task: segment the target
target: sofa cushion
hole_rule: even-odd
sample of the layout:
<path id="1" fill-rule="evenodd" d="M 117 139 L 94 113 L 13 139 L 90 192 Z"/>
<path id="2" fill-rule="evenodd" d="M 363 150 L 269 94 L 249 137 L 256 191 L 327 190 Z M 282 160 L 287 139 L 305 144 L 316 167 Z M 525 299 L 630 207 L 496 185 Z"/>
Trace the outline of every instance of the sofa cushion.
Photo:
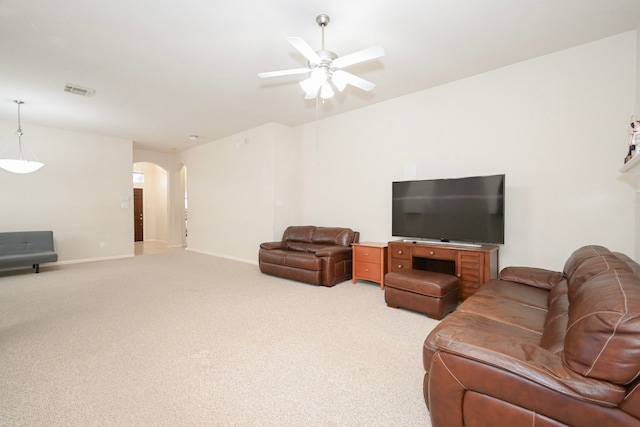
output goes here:
<path id="1" fill-rule="evenodd" d="M 269 250 L 261 250 L 259 253 L 259 259 L 261 263 L 264 262 L 272 264 L 285 265 L 285 262 L 287 255 L 290 251 L 283 249 L 273 249 Z"/>
<path id="2" fill-rule="evenodd" d="M 569 301 L 572 301 L 579 290 L 588 280 L 604 272 L 613 270 L 629 272 L 633 273 L 633 270 L 623 261 L 612 254 L 603 255 L 585 260 L 576 270 L 572 278 L 567 281 L 568 285 L 568 295 Z"/>
<path id="3" fill-rule="evenodd" d="M 585 282 L 597 275 L 608 270 L 633 271 L 633 269 L 623 260 L 617 257 L 606 248 L 599 246 L 588 246 L 575 251 L 565 265 L 565 273 L 568 285 L 568 293 L 569 301 L 572 301 L 576 293 Z"/>
<path id="4" fill-rule="evenodd" d="M 591 277 L 575 292 L 568 310 L 569 315 L 564 347 L 564 361 L 573 370 L 585 376 L 624 385 L 636 379 L 640 373 L 640 279 L 631 271 L 624 271 L 612 269 Z"/>
<path id="5" fill-rule="evenodd" d="M 537 287 L 524 285 L 520 282 L 513 282 L 495 279 L 484 283 L 476 292 L 476 295 L 482 295 L 495 297 L 546 310 L 548 306 L 548 299 L 549 291 L 545 289 Z"/>
<path id="6" fill-rule="evenodd" d="M 311 253 L 305 252 L 289 252 L 286 256 L 285 265 L 289 267 L 302 269 L 305 270 L 312 270 L 316 271 L 321 270 L 322 266 L 322 259 L 318 257 Z"/>
<path id="7" fill-rule="evenodd" d="M 310 243 L 313 234 L 316 227 L 314 226 L 290 226 L 284 231 L 282 240 L 288 242 L 305 242 Z"/>
<path id="8" fill-rule="evenodd" d="M 307 270 L 320 271 L 322 266 L 322 259 L 309 252 L 302 252 L 279 249 L 261 251 L 260 256 L 260 262 Z"/>
<path id="9" fill-rule="evenodd" d="M 353 241 L 353 231 L 347 228 L 329 227 L 316 227 L 311 239 L 311 243 L 322 245 L 349 246 Z"/>
<path id="10" fill-rule="evenodd" d="M 6 255 L 0 256 L 0 268 L 10 268 L 23 266 L 31 264 L 37 264 L 57 261 L 57 254 L 53 251 L 45 251 L 41 252 Z"/>
<path id="11" fill-rule="evenodd" d="M 493 295 L 481 294 L 476 293 L 473 297 L 466 300 L 458 308 L 455 312 L 461 312 L 472 313 L 492 320 L 499 323 L 511 325 L 516 328 L 538 335 L 538 343 L 544 330 L 544 323 L 546 318 L 547 310 L 533 305 L 522 303 Z"/>
<path id="12" fill-rule="evenodd" d="M 606 248 L 601 246 L 593 245 L 589 245 L 580 248 L 574 251 L 570 256 L 565 263 L 563 270 L 564 276 L 568 278 L 572 277 L 576 270 L 581 264 L 585 260 L 594 257 L 600 256 L 604 254 L 610 254 L 611 252 Z"/>
<path id="13" fill-rule="evenodd" d="M 296 241 L 288 240 L 284 242 L 288 250 L 302 252 L 307 252 L 309 247 L 310 243 L 302 241 Z"/>
<path id="14" fill-rule="evenodd" d="M 310 243 L 306 246 L 306 251 L 314 254 L 319 251 L 324 249 L 328 247 L 327 246 L 326 244 L 322 244 Z"/>

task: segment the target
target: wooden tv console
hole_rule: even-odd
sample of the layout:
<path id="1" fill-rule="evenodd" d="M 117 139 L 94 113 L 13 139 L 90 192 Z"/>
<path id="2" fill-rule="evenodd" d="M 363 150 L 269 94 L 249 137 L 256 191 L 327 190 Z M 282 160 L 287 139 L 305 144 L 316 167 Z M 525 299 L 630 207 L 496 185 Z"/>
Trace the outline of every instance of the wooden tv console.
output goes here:
<path id="1" fill-rule="evenodd" d="M 417 269 L 455 275 L 459 278 L 459 285 L 458 298 L 463 300 L 474 294 L 484 282 L 497 277 L 499 267 L 498 262 L 499 245 L 467 246 L 421 242 L 413 242 L 401 240 L 388 242 L 388 272 L 396 272 L 406 269 Z"/>

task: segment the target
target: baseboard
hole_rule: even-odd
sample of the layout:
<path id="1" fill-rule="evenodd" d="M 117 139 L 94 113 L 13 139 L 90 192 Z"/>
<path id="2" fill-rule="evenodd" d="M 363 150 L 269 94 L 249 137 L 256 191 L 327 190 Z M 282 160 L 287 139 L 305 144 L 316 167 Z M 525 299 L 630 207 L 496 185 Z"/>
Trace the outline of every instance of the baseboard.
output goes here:
<path id="1" fill-rule="evenodd" d="M 55 263 L 41 264 L 42 267 L 47 265 L 51 266 L 56 265 L 63 265 L 76 264 L 92 262 L 104 261 L 120 259 L 131 258 L 135 256 L 135 254 L 130 254 L 126 255 L 122 255 L 107 257 L 92 258 L 82 259 L 71 260 L 59 261 Z"/>
<path id="2" fill-rule="evenodd" d="M 255 265 L 257 266 L 258 264 L 257 260 L 249 260 L 244 258 L 234 257 L 224 254 L 217 253 L 204 251 L 193 249 L 187 247 L 185 250 L 188 251 L 216 257 L 242 262 Z"/>
<path id="3" fill-rule="evenodd" d="M 135 256 L 133 253 L 129 255 L 124 255 L 108 257 L 92 258 L 71 260 L 59 261 L 47 263 L 40 263 L 40 268 L 45 267 L 53 267 L 63 265 L 68 265 L 95 262 L 111 260 L 120 259 L 131 258 Z M 0 269 L 0 272 L 15 270 L 25 269 L 34 270 L 32 266 L 31 265 L 27 266 L 11 267 Z"/>

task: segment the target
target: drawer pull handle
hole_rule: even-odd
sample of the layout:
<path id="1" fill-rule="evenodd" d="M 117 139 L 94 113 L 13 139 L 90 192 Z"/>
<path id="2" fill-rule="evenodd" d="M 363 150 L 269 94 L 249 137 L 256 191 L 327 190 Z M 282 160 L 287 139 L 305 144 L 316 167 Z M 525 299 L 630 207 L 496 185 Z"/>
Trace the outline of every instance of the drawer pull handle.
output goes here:
<path id="1" fill-rule="evenodd" d="M 365 272 L 369 272 L 369 270 L 367 269 L 365 269 Z"/>
<path id="2" fill-rule="evenodd" d="M 430 255 L 433 255 L 435 253 L 432 251 L 430 251 Z"/>
<path id="3" fill-rule="evenodd" d="M 398 254 L 403 254 L 403 251 L 402 250 L 398 250 Z"/>
<path id="4" fill-rule="evenodd" d="M 402 263 L 401 265 L 400 263 L 398 266 L 399 269 L 402 269 L 403 267 Z"/>

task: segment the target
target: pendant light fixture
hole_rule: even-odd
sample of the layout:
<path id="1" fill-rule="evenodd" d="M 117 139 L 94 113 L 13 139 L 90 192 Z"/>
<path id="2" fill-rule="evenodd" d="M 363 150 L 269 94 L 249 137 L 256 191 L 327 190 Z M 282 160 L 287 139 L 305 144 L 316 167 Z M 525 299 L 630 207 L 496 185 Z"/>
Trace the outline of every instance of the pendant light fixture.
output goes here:
<path id="1" fill-rule="evenodd" d="M 18 143 L 19 159 L 0 158 L 0 168 L 4 169 L 10 172 L 23 174 L 28 173 L 35 172 L 43 166 L 43 163 L 38 162 L 36 157 L 35 161 L 26 159 L 23 155 L 23 145 L 21 139 L 23 133 L 21 128 L 20 113 L 20 107 L 23 103 L 22 101 L 14 100 L 18 107 L 18 127 L 16 134 L 18 137 Z M 32 152 L 33 157 L 35 158 L 35 156 Z"/>

